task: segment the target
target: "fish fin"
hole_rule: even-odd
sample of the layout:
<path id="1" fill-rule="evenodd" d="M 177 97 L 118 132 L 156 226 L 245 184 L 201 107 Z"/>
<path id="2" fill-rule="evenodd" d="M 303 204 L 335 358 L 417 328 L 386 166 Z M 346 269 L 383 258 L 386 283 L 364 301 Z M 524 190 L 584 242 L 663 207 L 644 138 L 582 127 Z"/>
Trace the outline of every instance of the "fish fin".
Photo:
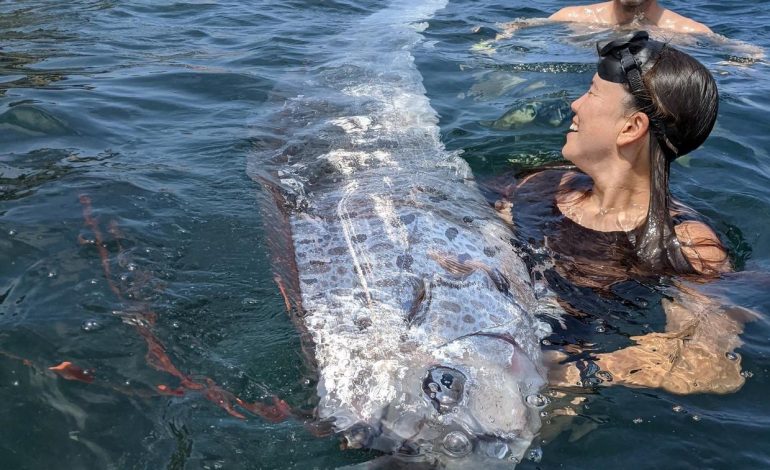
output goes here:
<path id="1" fill-rule="evenodd" d="M 431 286 L 430 281 L 426 282 L 422 279 L 418 279 L 418 283 L 415 297 L 411 304 L 407 318 L 407 324 L 410 326 L 417 326 L 423 323 L 426 314 L 429 309 L 431 302 Z"/>

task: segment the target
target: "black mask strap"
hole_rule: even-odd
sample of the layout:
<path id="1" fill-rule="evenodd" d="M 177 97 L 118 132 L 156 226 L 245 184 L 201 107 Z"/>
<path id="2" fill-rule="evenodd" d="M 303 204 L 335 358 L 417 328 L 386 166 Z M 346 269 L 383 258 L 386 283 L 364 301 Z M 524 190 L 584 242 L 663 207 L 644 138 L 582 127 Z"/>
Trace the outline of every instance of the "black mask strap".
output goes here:
<path id="1" fill-rule="evenodd" d="M 639 108 L 648 116 L 653 134 L 667 151 L 670 159 L 675 159 L 679 154 L 677 147 L 668 139 L 664 124 L 655 115 L 655 109 L 642 79 L 642 68 L 636 55 L 642 53 L 646 60 L 652 59 L 653 51 L 659 51 L 662 46 L 654 41 L 650 41 L 647 33 L 643 31 L 633 33 L 627 39 L 616 40 L 602 46 L 597 44 L 597 49 L 600 55 L 599 73 L 600 77 L 606 80 L 617 82 L 623 81 L 627 82 Z M 636 50 L 636 54 L 631 52 L 631 46 Z M 658 47 L 650 47 L 656 43 Z"/>

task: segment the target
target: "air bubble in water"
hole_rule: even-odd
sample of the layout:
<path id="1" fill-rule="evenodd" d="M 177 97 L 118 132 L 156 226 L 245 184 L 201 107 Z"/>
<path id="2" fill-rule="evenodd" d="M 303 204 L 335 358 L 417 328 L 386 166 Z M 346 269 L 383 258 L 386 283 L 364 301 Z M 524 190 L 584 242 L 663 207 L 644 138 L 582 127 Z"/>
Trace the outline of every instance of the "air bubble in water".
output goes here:
<path id="1" fill-rule="evenodd" d="M 460 431 L 453 431 L 446 435 L 443 440 L 443 446 L 446 453 L 453 457 L 462 457 L 469 454 L 473 448 L 472 444 L 466 435 Z"/>
<path id="2" fill-rule="evenodd" d="M 745 378 L 749 378 L 753 377 L 753 373 L 752 372 L 747 370 L 743 370 L 740 374 Z"/>
<path id="3" fill-rule="evenodd" d="M 529 450 L 527 454 L 527 459 L 536 463 L 539 463 L 542 459 L 543 455 L 543 451 L 540 447 L 536 447 Z"/>
<path id="4" fill-rule="evenodd" d="M 57 272 L 54 270 L 52 270 L 48 272 L 47 277 L 51 278 L 55 278 L 57 276 Z"/>
<path id="5" fill-rule="evenodd" d="M 96 331 L 102 328 L 101 324 L 95 320 L 85 320 L 81 325 L 81 329 L 86 332 L 91 332 Z"/>
<path id="6" fill-rule="evenodd" d="M 679 413 L 684 412 L 684 407 L 680 405 L 676 405 L 672 407 L 672 409 L 673 411 Z"/>
<path id="7" fill-rule="evenodd" d="M 17 380 L 18 381 L 13 381 L 12 384 L 14 386 L 19 386 L 19 381 Z"/>
<path id="8" fill-rule="evenodd" d="M 543 339 L 541 342 L 541 344 L 547 346 L 551 345 L 551 342 L 547 339 Z"/>
<path id="9" fill-rule="evenodd" d="M 640 424 L 644 422 L 645 421 L 641 418 L 636 418 L 631 421 L 635 424 Z"/>
<path id="10" fill-rule="evenodd" d="M 701 417 L 698 415 L 693 415 L 692 418 L 693 421 L 697 421 L 696 422 L 701 420 Z"/>
<path id="11" fill-rule="evenodd" d="M 129 263 L 127 267 L 128 270 L 131 271 L 135 271 L 137 269 L 137 265 L 134 263 Z"/>
<path id="12" fill-rule="evenodd" d="M 526 397 L 526 401 L 528 405 L 537 408 L 542 408 L 546 406 L 549 402 L 548 398 L 541 394 L 531 394 Z"/>
<path id="13" fill-rule="evenodd" d="M 738 355 L 736 353 L 732 352 L 727 352 L 725 355 L 728 360 L 734 361 L 738 359 Z"/>
<path id="14" fill-rule="evenodd" d="M 18 232 L 16 230 L 12 229 L 11 228 L 8 232 L 8 235 L 11 236 L 15 236 Z"/>
<path id="15" fill-rule="evenodd" d="M 596 327 L 596 332 L 599 333 L 605 333 L 606 331 L 606 329 L 604 325 L 600 325 Z"/>

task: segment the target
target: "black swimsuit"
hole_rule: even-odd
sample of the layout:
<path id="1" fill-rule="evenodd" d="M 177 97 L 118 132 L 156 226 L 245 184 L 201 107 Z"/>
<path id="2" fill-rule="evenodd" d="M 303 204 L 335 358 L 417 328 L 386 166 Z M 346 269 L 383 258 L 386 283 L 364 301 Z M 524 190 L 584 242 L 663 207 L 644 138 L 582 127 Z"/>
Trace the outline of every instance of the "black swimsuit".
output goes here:
<path id="1" fill-rule="evenodd" d="M 652 279 L 637 275 L 634 269 L 637 259 L 631 239 L 632 233 L 622 231 L 602 232 L 583 227 L 561 213 L 556 204 L 556 196 L 564 171 L 547 170 L 537 174 L 517 189 L 513 197 L 513 218 L 516 236 L 529 256 L 528 262 L 534 276 L 542 276 L 569 315 L 564 319 L 567 325 L 565 331 L 554 322 L 555 335 L 549 340 L 557 345 L 566 343 L 581 344 L 588 342 L 600 344 L 602 350 L 614 350 L 629 344 L 627 336 L 643 334 L 662 328 L 665 320 L 660 301 L 663 296 L 657 278 Z M 597 333 L 612 332 L 620 333 L 596 338 Z M 576 188 L 587 182 L 579 177 L 575 182 Z"/>

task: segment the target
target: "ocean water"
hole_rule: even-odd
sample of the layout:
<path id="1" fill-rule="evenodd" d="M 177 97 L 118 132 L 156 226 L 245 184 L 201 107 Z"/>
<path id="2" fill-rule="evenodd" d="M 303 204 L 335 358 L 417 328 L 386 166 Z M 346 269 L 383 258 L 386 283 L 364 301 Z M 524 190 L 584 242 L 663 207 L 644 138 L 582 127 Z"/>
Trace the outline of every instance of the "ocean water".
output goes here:
<path id="1" fill-rule="evenodd" d="M 261 188 L 246 173 L 256 154 L 303 133 L 287 118 L 277 121 L 288 100 L 307 94 L 318 75 L 355 73 L 355 67 L 339 68 L 331 60 L 349 45 L 340 39 L 387 4 L 371 0 L 271 2 L 28 1 L 0 2 L 0 415 L 0 468 L 332 468 L 373 459 L 376 453 L 340 449 L 337 438 L 320 435 L 299 416 L 273 423 L 234 401 L 272 405 L 274 396 L 311 415 L 315 400 L 313 371 L 303 363 L 299 336 L 288 317 L 269 261 L 271 214 L 260 210 Z M 770 85 L 767 62 L 754 56 L 770 47 L 768 2 L 664 1 L 664 5 L 706 24 L 729 39 L 670 37 L 671 41 L 700 60 L 715 74 L 721 93 L 718 123 L 706 144 L 672 168 L 672 192 L 707 217 L 726 242 L 738 272 L 707 287 L 724 302 L 757 311 L 761 318 L 746 325 L 740 350 L 747 381 L 735 394 L 678 396 L 661 391 L 617 387 L 578 391 L 570 398 L 584 400 L 573 419 L 545 420 L 541 461 L 524 461 L 519 468 L 762 468 L 770 466 L 770 374 L 770 249 L 769 138 Z M 506 39 L 494 40 L 502 22 L 543 17 L 566 3 L 450 1 L 425 24 L 424 40 L 413 52 L 447 149 L 459 150 L 481 180 L 558 159 L 568 122 L 535 121 L 511 127 L 495 124 L 510 109 L 527 103 L 568 101 L 581 95 L 593 75 L 594 44 L 606 31 L 532 22 Z M 324 115 L 339 103 L 330 102 L 306 112 Z M 312 135 L 290 141 L 297 146 L 313 145 Z"/>

